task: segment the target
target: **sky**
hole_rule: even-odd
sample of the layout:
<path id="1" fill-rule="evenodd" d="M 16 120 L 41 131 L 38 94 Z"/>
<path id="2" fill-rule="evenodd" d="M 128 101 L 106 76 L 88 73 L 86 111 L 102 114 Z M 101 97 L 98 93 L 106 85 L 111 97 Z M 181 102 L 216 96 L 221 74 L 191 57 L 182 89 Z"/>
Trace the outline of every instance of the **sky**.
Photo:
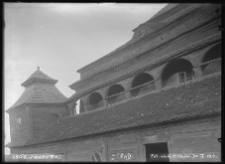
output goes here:
<path id="1" fill-rule="evenodd" d="M 81 77 L 76 71 L 99 58 L 106 55 L 127 42 L 132 38 L 133 34 L 132 30 L 148 20 L 161 9 L 167 5 L 163 3 L 157 4 L 152 3 L 140 4 L 136 3 L 122 4 L 106 4 L 88 3 L 84 4 L 80 3 L 4 3 L 4 18 L 5 22 L 4 37 L 4 81 L 5 111 L 16 102 L 22 94 L 25 89 L 20 84 L 28 79 L 30 75 L 36 71 L 38 66 L 42 72 L 51 77 L 58 80 L 56 87 L 68 98 L 76 92 L 72 90 L 68 87 Z M 10 143 L 9 125 L 8 114 L 5 113 L 5 130 L 6 135 L 5 144 Z M 6 149 L 6 155 L 10 151 Z"/>

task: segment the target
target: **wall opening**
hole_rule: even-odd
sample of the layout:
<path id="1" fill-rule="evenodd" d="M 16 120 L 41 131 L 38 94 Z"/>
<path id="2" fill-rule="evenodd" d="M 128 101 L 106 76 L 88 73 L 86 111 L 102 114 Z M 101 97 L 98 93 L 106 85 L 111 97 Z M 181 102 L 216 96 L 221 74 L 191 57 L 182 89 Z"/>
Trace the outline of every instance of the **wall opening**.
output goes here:
<path id="1" fill-rule="evenodd" d="M 146 156 L 146 161 L 149 162 L 169 162 L 169 158 L 168 156 L 169 154 L 167 142 L 163 142 L 161 143 L 157 143 L 145 144 Z"/>
<path id="2" fill-rule="evenodd" d="M 108 103 L 112 104 L 110 103 L 116 103 L 114 102 L 119 101 L 123 99 L 124 99 L 125 93 L 124 91 L 126 90 L 123 88 L 124 87 L 118 84 L 114 84 L 116 85 L 111 86 L 108 90 L 107 98 L 108 100 L 107 99 Z"/>
<path id="3" fill-rule="evenodd" d="M 16 118 L 16 128 L 17 130 L 21 130 L 22 128 L 22 117 L 20 116 Z"/>
<path id="4" fill-rule="evenodd" d="M 145 91 L 151 89 L 148 87 L 152 85 L 151 84 L 145 85 L 144 84 L 149 82 L 153 80 L 153 77 L 147 73 L 140 73 L 142 74 L 137 75 L 133 80 L 130 93 L 131 93 L 132 96 L 136 96 L 140 93 L 142 92 L 140 91 Z"/>
<path id="5" fill-rule="evenodd" d="M 75 114 L 79 114 L 84 112 L 85 110 L 83 101 L 80 99 L 78 100 L 77 100 L 75 109 L 74 113 L 75 111 Z"/>
<path id="6" fill-rule="evenodd" d="M 74 105 L 73 114 L 74 115 L 76 115 L 80 113 L 80 99 L 76 101 Z"/>
<path id="7" fill-rule="evenodd" d="M 221 44 L 217 44 L 207 51 L 202 60 L 202 63 L 206 63 L 202 65 L 201 68 L 205 76 L 206 75 L 210 74 L 221 71 L 221 60 L 219 60 L 215 62 L 210 63 L 210 61 L 217 59 L 220 59 L 221 57 Z"/>
<path id="8" fill-rule="evenodd" d="M 70 115 L 76 115 L 81 113 L 79 112 L 82 112 L 81 108 L 80 104 L 81 106 L 81 100 L 79 99 L 74 101 L 73 100 L 73 104 L 71 104 L 71 109 L 70 113 L 71 111 Z"/>
<path id="9" fill-rule="evenodd" d="M 98 92 L 94 92 L 92 93 L 91 93 L 88 99 L 88 101 L 89 107 L 87 108 L 91 108 L 89 110 L 98 108 L 99 107 L 103 105 L 102 97 L 101 94 L 97 93 Z"/>
<path id="10" fill-rule="evenodd" d="M 192 64 L 187 60 L 185 59 L 177 59 L 168 63 L 164 68 L 161 76 L 162 84 L 163 87 L 172 85 L 185 82 L 191 80 L 194 75 L 193 68 Z"/>

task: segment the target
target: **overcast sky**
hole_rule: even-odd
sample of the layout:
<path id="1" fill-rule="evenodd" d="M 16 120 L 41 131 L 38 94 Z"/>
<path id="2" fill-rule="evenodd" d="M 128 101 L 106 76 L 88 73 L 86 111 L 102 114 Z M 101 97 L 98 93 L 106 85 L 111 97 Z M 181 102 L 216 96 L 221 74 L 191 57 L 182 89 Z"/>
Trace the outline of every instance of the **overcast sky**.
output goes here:
<path id="1" fill-rule="evenodd" d="M 38 66 L 40 66 L 40 70 L 52 78 L 59 80 L 56 86 L 66 97 L 70 97 L 75 92 L 68 87 L 80 78 L 76 70 L 109 53 L 124 44 L 132 38 L 133 34 L 132 30 L 148 20 L 162 8 L 167 4 L 155 4 L 151 3 L 145 4 L 100 4 L 56 3 L 5 3 L 4 8 L 5 29 L 4 34 L 4 42 L 5 96 L 5 110 L 14 104 L 24 91 L 24 89 L 21 85 L 30 75 L 36 71 Z M 10 141 L 9 132 L 8 117 L 6 117 L 6 143 Z"/>

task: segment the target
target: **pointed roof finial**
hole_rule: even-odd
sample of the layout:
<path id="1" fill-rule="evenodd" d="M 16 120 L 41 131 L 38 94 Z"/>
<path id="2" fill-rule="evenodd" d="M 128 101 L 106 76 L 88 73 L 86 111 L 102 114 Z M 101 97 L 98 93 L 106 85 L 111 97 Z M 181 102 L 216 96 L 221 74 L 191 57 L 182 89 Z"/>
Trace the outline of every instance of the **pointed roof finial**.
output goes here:
<path id="1" fill-rule="evenodd" d="M 38 65 L 37 69 L 26 81 L 21 84 L 21 85 L 26 87 L 27 86 L 34 83 L 34 82 L 39 81 L 46 83 L 50 83 L 54 84 L 57 83 L 58 80 L 56 80 L 48 76 L 44 73 L 41 71 L 40 72 L 40 68 Z"/>

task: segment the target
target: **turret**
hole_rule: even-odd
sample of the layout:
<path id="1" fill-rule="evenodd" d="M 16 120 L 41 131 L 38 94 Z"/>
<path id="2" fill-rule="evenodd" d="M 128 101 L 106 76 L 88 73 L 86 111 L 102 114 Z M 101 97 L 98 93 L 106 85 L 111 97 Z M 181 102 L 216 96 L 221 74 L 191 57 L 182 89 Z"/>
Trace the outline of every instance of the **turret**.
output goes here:
<path id="1" fill-rule="evenodd" d="M 48 76 L 41 71 L 39 67 L 26 81 L 21 84 L 26 89 L 21 96 L 16 102 L 16 103 L 7 110 L 8 115 L 9 113 L 10 123 L 11 143 L 8 144 L 11 146 L 21 146 L 30 141 L 41 134 L 46 128 L 52 124 L 60 121 L 64 117 L 69 116 L 69 112 L 68 108 L 64 103 L 67 98 L 57 89 L 55 85 L 58 81 Z"/>

